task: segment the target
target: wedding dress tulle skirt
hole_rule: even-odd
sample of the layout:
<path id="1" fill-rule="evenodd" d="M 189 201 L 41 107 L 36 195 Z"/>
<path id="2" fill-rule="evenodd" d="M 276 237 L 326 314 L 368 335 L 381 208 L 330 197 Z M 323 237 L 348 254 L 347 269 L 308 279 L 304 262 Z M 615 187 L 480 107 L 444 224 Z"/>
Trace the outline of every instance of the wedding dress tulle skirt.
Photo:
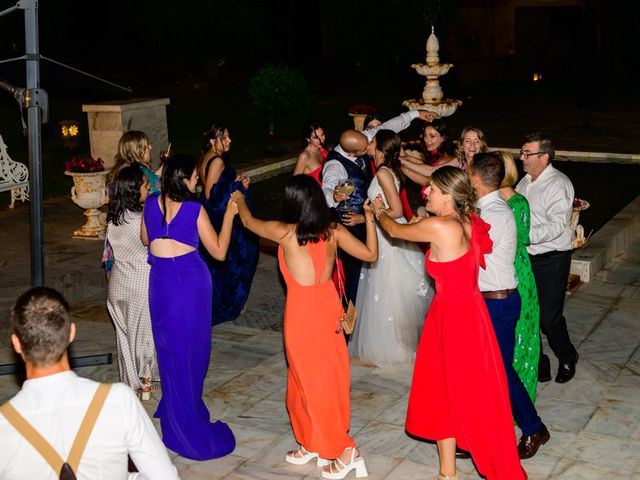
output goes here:
<path id="1" fill-rule="evenodd" d="M 426 314 L 434 294 L 432 279 L 425 272 L 424 255 L 414 243 L 392 239 L 377 226 L 379 256 L 377 261 L 370 264 L 364 264 L 361 270 L 356 303 L 358 319 L 348 347 L 350 356 L 381 367 L 409 363 L 413 361 Z M 404 218 L 398 218 L 396 222 L 407 223 Z"/>

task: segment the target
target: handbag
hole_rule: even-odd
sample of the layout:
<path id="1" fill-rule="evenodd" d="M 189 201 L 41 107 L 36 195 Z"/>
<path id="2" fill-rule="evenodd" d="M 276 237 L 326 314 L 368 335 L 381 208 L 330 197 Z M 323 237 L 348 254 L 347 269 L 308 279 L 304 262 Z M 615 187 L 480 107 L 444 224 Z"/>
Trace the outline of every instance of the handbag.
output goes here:
<path id="1" fill-rule="evenodd" d="M 337 243 L 335 244 L 335 259 L 336 263 L 335 268 L 337 272 L 338 288 L 342 306 L 342 312 L 338 322 L 338 327 L 336 330 L 336 334 L 338 334 L 342 331 L 349 335 L 353 333 L 357 317 L 357 310 L 352 301 L 347 299 L 345 291 L 341 265 L 338 264 L 338 260 Z M 347 304 L 347 309 L 344 311 L 344 305 Z"/>

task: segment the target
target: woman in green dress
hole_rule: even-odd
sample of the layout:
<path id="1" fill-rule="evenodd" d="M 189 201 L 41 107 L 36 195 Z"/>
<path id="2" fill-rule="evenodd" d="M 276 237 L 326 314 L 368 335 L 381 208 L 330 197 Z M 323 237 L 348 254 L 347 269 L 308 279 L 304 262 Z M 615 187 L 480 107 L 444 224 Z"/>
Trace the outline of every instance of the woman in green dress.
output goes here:
<path id="1" fill-rule="evenodd" d="M 505 165 L 505 176 L 500 189 L 500 194 L 513 211 L 517 227 L 517 244 L 515 262 L 515 269 L 518 282 L 518 290 L 521 297 L 521 313 L 516 326 L 516 333 L 513 366 L 530 396 L 531 400 L 535 402 L 536 390 L 538 378 L 538 361 L 540 353 L 539 321 L 540 317 L 539 303 L 535 280 L 526 246 L 529 242 L 530 214 L 529 205 L 525 197 L 515 192 L 513 188 L 518 179 L 518 171 L 512 156 L 506 152 L 498 152 Z"/>

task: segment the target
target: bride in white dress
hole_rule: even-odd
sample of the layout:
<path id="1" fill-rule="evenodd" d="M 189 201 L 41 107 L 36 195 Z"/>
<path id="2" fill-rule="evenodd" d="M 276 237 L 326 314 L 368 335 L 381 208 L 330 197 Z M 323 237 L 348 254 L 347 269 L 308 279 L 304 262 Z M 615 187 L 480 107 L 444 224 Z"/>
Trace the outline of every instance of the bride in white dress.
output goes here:
<path id="1" fill-rule="evenodd" d="M 390 238 L 381 228 L 377 227 L 379 255 L 377 261 L 370 264 L 364 264 L 361 270 L 356 303 L 358 318 L 355 329 L 348 346 L 350 356 L 381 367 L 409 363 L 413 361 L 426 314 L 434 294 L 432 281 L 425 272 L 424 255 L 415 243 Z M 400 188 L 400 137 L 392 131 L 380 130 L 375 137 L 377 143 L 374 161 L 378 172 L 368 188 L 368 197 L 371 201 L 379 195 L 384 201 L 387 214 L 398 223 L 406 223 L 399 194 Z"/>

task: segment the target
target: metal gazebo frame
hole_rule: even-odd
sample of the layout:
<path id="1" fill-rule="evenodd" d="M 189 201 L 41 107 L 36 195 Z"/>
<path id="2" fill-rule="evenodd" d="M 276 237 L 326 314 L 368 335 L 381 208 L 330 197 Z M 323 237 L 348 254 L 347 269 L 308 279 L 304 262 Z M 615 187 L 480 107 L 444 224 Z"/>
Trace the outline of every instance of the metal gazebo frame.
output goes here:
<path id="1" fill-rule="evenodd" d="M 40 60 L 43 59 L 121 89 L 131 92 L 130 88 L 121 86 L 52 59 L 40 55 L 39 44 L 38 0 L 19 0 L 15 5 L 0 12 L 1 17 L 19 10 L 24 10 L 25 40 L 25 55 L 11 59 L 0 60 L 0 64 L 15 61 L 26 60 L 26 88 L 18 88 L 0 80 L 0 88 L 8 91 L 14 96 L 21 108 L 27 108 L 27 117 L 28 151 L 31 195 L 30 208 L 31 279 L 31 286 L 44 286 L 44 253 L 42 175 L 42 156 L 41 123 L 46 123 L 48 118 L 48 96 L 46 91 L 40 87 Z M 112 363 L 111 353 L 70 358 L 72 367 Z M 0 375 L 18 372 L 18 366 L 13 364 L 0 365 Z"/>

